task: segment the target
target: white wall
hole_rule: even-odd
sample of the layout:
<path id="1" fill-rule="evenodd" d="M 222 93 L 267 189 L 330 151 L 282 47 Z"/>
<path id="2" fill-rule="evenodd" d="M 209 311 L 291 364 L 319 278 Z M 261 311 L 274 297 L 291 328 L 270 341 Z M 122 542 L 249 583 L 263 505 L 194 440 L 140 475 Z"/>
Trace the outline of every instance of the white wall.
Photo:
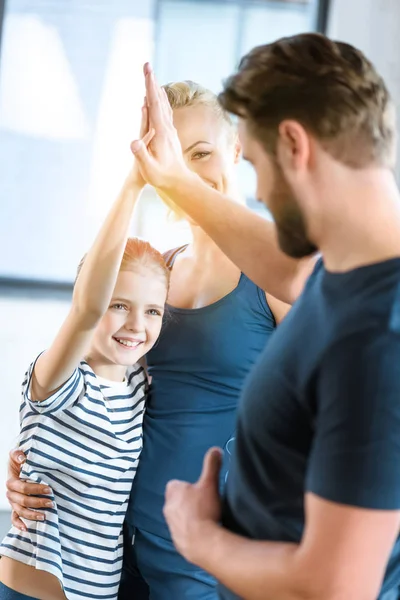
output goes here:
<path id="1" fill-rule="evenodd" d="M 328 36 L 353 44 L 365 52 L 383 76 L 392 94 L 398 110 L 400 109 L 400 40 L 398 31 L 400 20 L 400 0 L 331 0 L 331 8 L 328 26 Z M 398 160 L 397 173 L 400 181 L 400 164 Z"/>
<path id="2" fill-rule="evenodd" d="M 12 298 L 0 298 L 0 346 L 1 350 L 0 375 L 2 385 L 1 396 L 1 402 L 0 469 L 0 509 L 9 508 L 4 493 L 4 486 L 6 471 L 6 461 L 9 450 L 16 445 L 19 429 L 18 416 L 20 401 L 20 390 L 24 374 L 30 363 L 40 351 L 48 346 L 66 315 L 70 302 L 59 300 L 55 300 Z"/>

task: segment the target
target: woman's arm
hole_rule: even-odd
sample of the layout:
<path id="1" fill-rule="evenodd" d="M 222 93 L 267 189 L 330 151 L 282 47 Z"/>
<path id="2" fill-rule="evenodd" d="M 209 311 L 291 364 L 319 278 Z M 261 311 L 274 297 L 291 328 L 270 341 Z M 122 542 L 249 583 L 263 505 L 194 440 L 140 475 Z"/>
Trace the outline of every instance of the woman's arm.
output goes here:
<path id="1" fill-rule="evenodd" d="M 34 521 L 40 521 L 45 519 L 45 512 L 39 512 L 39 508 L 45 511 L 46 507 L 52 507 L 52 502 L 46 495 L 51 494 L 51 489 L 45 484 L 33 483 L 19 478 L 22 465 L 27 460 L 25 455 L 20 449 L 15 449 L 9 452 L 8 471 L 8 478 L 6 484 L 7 491 L 6 495 L 12 510 L 11 517 L 12 525 L 23 531 L 26 531 L 26 527 L 22 519 L 23 518 Z"/>

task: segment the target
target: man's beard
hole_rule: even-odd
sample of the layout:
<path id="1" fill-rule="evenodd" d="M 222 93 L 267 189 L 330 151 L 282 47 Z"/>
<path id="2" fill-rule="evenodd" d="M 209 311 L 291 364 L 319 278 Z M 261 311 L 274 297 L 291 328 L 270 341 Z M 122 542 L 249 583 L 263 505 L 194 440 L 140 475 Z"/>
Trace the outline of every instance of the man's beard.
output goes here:
<path id="1" fill-rule="evenodd" d="M 305 218 L 296 200 L 293 192 L 286 180 L 279 165 L 275 164 L 274 187 L 269 202 L 271 213 L 274 219 L 277 230 L 278 243 L 282 251 L 290 257 L 299 259 L 315 253 L 318 249 L 312 241 L 308 238 Z"/>

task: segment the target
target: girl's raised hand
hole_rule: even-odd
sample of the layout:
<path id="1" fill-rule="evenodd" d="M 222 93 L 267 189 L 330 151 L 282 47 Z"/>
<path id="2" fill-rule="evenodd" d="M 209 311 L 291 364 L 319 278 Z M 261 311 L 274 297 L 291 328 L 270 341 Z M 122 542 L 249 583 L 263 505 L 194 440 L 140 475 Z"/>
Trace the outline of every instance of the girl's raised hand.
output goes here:
<path id="1" fill-rule="evenodd" d="M 141 142 L 147 148 L 153 138 L 155 133 L 154 129 L 150 127 L 149 118 L 149 113 L 147 105 L 147 100 L 145 96 L 144 103 L 141 109 L 141 122 L 140 129 L 139 138 Z M 147 184 L 141 173 L 141 172 L 137 161 L 135 157 L 131 172 L 130 177 L 132 181 L 137 187 L 142 188 Z"/>

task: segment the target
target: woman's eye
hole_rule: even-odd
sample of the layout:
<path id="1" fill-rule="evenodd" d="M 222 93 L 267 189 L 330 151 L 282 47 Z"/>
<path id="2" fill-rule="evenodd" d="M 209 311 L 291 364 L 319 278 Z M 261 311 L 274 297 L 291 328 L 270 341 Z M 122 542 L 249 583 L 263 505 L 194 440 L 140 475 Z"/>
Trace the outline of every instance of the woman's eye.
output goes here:
<path id="1" fill-rule="evenodd" d="M 201 159 L 205 157 L 210 155 L 212 153 L 210 152 L 197 152 L 193 154 L 192 158 L 198 160 L 196 159 Z"/>
<path id="2" fill-rule="evenodd" d="M 156 309 L 150 309 L 147 311 L 147 315 L 148 314 L 152 316 L 161 316 L 161 312 Z"/>

